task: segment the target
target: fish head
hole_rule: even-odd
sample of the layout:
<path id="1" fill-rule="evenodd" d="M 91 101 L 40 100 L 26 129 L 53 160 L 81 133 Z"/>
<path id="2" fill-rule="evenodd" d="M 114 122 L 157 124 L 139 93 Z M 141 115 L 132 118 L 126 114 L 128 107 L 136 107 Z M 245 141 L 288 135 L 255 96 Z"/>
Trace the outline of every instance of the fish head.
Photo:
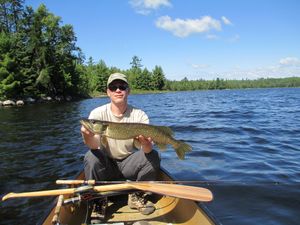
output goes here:
<path id="1" fill-rule="evenodd" d="M 83 126 L 91 132 L 95 134 L 104 134 L 109 124 L 104 121 L 89 119 L 81 119 L 80 122 Z"/>

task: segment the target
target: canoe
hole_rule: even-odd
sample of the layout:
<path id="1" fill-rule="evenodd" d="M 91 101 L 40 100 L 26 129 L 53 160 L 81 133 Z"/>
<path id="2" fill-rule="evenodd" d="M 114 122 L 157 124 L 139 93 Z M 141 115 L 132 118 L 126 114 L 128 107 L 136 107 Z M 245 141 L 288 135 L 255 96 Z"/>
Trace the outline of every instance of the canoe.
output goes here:
<path id="1" fill-rule="evenodd" d="M 212 225 L 219 224 L 207 208 L 202 203 L 198 203 L 191 200 L 176 198 L 168 196 L 162 196 L 154 195 L 154 202 L 156 210 L 151 215 L 143 215 L 136 210 L 130 209 L 127 205 L 127 195 L 123 194 L 124 195 L 114 196 L 109 198 L 109 203 L 106 212 L 106 220 L 100 223 L 101 224 L 129 225 L 139 221 L 138 225 L 144 223 L 140 221 L 145 221 L 149 224 L 158 225 L 169 225 L 174 224 L 183 225 L 187 224 L 190 225 Z M 79 202 L 81 204 L 74 204 L 62 205 L 58 213 L 56 205 L 57 205 L 58 197 L 54 202 L 52 207 L 48 210 L 50 211 L 39 224 L 46 225 L 53 225 L 53 219 L 56 215 L 57 220 L 56 224 L 66 224 L 70 225 L 83 224 L 87 224 L 87 213 L 88 209 L 86 201 Z M 162 168 L 158 180 L 165 181 L 171 181 L 173 180 L 169 174 Z M 80 180 L 84 180 L 84 175 L 82 172 L 76 179 Z M 73 196 L 64 196 L 65 199 Z"/>

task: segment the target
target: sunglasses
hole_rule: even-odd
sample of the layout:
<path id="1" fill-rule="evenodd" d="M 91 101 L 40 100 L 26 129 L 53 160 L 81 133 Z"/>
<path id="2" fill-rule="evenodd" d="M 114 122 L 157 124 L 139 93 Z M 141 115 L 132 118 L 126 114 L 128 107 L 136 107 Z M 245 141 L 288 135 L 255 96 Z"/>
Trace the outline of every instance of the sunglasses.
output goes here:
<path id="1" fill-rule="evenodd" d="M 114 91 L 113 92 L 117 90 L 118 89 L 122 91 L 124 91 L 128 89 L 128 85 L 122 84 L 118 85 L 109 85 L 109 87 L 108 87 L 110 91 Z"/>

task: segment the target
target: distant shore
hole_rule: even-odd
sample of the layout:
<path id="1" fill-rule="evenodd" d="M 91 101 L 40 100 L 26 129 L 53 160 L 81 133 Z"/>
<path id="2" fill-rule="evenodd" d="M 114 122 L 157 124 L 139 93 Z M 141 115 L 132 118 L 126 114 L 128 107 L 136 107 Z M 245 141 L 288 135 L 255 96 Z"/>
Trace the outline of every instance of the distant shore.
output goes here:
<path id="1" fill-rule="evenodd" d="M 50 97 L 32 98 L 30 97 L 22 99 L 9 99 L 1 101 L 0 99 L 0 107 L 22 106 L 24 105 L 31 104 L 49 103 L 52 102 L 68 102 L 91 98 L 103 98 L 107 97 L 107 94 L 102 92 L 95 92 L 89 96 L 83 97 L 74 97 L 70 96 L 64 97 L 61 96 L 52 98 Z M 164 90 L 131 90 L 130 94 L 132 95 L 149 94 L 158 94 L 176 92 L 180 92 L 182 91 Z M 239 89 L 257 89 L 276 88 L 300 88 L 300 87 L 255 87 L 253 88 L 236 88 Z M 208 91 L 208 89 L 203 89 L 201 90 L 183 90 L 186 91 Z M 211 89 L 214 90 L 234 90 L 232 89 Z"/>

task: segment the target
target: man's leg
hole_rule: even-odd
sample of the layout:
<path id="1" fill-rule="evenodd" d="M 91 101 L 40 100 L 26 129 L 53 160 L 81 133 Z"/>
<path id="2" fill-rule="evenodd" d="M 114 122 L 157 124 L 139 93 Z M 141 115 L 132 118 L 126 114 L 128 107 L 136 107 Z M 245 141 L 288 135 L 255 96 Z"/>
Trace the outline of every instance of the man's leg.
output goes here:
<path id="1" fill-rule="evenodd" d="M 154 149 L 150 153 L 146 154 L 142 151 L 138 151 L 132 154 L 122 161 L 118 163 L 119 168 L 123 175 L 127 179 L 141 181 L 147 181 L 156 180 L 160 167 L 160 159 L 158 154 Z M 154 204 L 146 200 L 143 193 L 133 193 L 128 195 L 128 206 L 133 209 L 136 209 L 143 214 L 147 215 L 153 213 L 155 210 Z"/>
<path id="2" fill-rule="evenodd" d="M 123 175 L 126 179 L 140 181 L 147 181 L 156 180 L 160 167 L 160 159 L 158 154 L 157 151 L 153 150 L 150 153 L 146 154 L 142 151 L 138 151 L 132 154 L 122 161 L 118 162 L 118 166 Z"/>
<path id="3" fill-rule="evenodd" d="M 92 179 L 100 181 L 115 180 L 122 178 L 122 174 L 120 172 L 116 163 L 114 160 L 110 159 L 106 152 L 103 150 L 89 150 L 86 154 L 84 158 L 84 170 L 86 179 Z"/>
<path id="4" fill-rule="evenodd" d="M 84 166 L 85 178 L 88 180 L 92 179 L 98 181 L 116 180 L 123 176 L 122 175 L 119 170 L 117 165 L 107 154 L 104 150 L 89 150 L 86 154 L 84 158 Z M 100 223 L 106 216 L 107 198 L 99 198 L 101 199 L 95 198 L 91 203 L 92 212 L 91 215 L 91 223 Z"/>

